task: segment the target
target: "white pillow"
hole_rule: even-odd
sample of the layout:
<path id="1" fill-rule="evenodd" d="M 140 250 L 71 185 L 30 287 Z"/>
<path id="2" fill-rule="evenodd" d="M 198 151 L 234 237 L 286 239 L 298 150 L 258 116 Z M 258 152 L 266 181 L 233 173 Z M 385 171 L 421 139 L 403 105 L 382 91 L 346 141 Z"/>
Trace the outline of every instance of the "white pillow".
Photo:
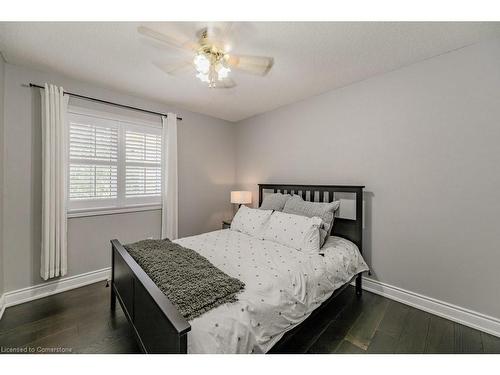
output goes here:
<path id="1" fill-rule="evenodd" d="M 268 240 L 306 252 L 319 252 L 320 246 L 320 236 L 319 229 L 322 222 L 321 218 L 317 217 L 308 218 L 304 216 L 284 213 L 275 211 L 271 216 L 262 236 L 263 240 Z"/>
<path id="2" fill-rule="evenodd" d="M 263 230 L 267 223 L 272 213 L 272 210 L 267 210 L 253 209 L 242 205 L 232 220 L 230 229 L 236 231 L 241 232 L 247 234 L 251 236 L 260 238 Z"/>

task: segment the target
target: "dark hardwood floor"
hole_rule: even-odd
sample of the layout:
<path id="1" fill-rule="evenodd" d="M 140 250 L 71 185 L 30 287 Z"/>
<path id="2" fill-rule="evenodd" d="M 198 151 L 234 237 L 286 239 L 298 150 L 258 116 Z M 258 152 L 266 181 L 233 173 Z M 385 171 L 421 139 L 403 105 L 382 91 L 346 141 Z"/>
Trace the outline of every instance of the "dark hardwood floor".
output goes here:
<path id="1" fill-rule="evenodd" d="M 293 334 L 288 336 L 272 349 L 272 353 L 483 353 L 500 353 L 500 338 L 495 337 L 365 291 L 360 299 L 356 298 L 353 287 L 349 287 L 338 297 L 337 302 L 329 305 L 319 314 L 303 323 Z M 139 349 L 124 315 L 118 306 L 114 314 L 109 310 L 109 298 L 110 288 L 106 288 L 103 282 L 84 287 L 8 308 L 0 322 L 0 349 L 4 354 L 11 348 L 19 348 L 30 353 L 60 351 L 75 353 L 138 353 Z"/>

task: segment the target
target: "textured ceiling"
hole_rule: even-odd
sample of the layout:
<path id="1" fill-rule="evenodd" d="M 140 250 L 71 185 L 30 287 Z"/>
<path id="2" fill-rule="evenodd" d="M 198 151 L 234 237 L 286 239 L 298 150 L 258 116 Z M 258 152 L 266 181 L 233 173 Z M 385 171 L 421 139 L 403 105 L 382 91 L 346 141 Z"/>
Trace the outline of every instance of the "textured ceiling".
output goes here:
<path id="1" fill-rule="evenodd" d="M 190 57 L 177 50 L 163 47 L 147 41 L 136 32 L 138 23 L 0 23 L 0 49 L 9 63 L 32 67 L 42 70 L 58 72 L 73 78 L 174 105 L 178 107 L 232 121 L 237 121 L 294 102 L 429 58 L 482 40 L 500 36 L 500 23 L 332 23 L 258 22 L 256 23 L 232 23 L 232 37 L 229 41 L 233 53 L 271 56 L 275 57 L 275 66 L 265 78 L 233 71 L 232 76 L 239 85 L 231 89 L 209 89 L 196 79 L 193 73 L 186 73 L 180 76 L 167 76 L 152 63 L 172 63 Z M 197 30 L 207 23 L 169 23 L 146 24 L 152 28 L 175 35 L 181 39 L 193 39 Z"/>

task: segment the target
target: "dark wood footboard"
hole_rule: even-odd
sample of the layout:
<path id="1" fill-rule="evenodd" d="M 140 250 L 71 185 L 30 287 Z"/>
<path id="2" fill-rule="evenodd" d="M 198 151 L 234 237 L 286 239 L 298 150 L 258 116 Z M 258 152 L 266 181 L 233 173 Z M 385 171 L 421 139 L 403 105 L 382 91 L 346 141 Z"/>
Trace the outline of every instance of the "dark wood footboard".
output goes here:
<path id="1" fill-rule="evenodd" d="M 128 253 L 117 239 L 111 241 L 112 251 L 111 308 L 115 308 L 117 299 L 120 304 L 127 318 L 133 329 L 141 349 L 146 353 L 170 353 L 174 354 L 187 353 L 187 334 L 192 329 L 190 325 L 179 312 L 176 308 Z"/>

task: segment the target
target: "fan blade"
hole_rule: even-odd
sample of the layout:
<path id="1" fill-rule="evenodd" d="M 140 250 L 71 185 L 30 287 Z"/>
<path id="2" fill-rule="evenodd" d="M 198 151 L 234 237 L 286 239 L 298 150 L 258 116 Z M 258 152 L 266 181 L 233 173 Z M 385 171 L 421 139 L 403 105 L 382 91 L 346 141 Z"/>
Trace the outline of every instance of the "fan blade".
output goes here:
<path id="1" fill-rule="evenodd" d="M 207 24 L 206 28 L 202 29 L 206 31 L 206 37 L 208 42 L 214 44 L 223 49 L 227 52 L 225 48 L 232 34 L 231 32 L 234 24 L 233 22 L 211 22 Z"/>
<path id="2" fill-rule="evenodd" d="M 238 40 L 243 36 L 253 35 L 253 33 L 249 34 L 247 28 L 247 24 L 223 21 L 224 22 L 210 22 L 200 31 L 205 31 L 207 36 L 207 41 L 215 45 L 226 53 L 230 52 L 234 46 L 238 44 Z M 198 31 L 198 37 L 202 34 Z M 243 30 L 244 35 L 241 35 Z"/>
<path id="3" fill-rule="evenodd" d="M 164 34 L 144 26 L 138 26 L 137 32 L 147 37 L 154 39 L 163 43 L 170 47 L 178 49 L 191 51 L 195 50 L 198 46 L 196 43 L 189 41 L 180 42 L 174 38 L 168 36 Z"/>
<path id="4" fill-rule="evenodd" d="M 269 72 L 272 67 L 274 63 L 274 59 L 272 57 L 256 56 L 246 56 L 228 55 L 227 63 L 230 67 L 252 74 L 265 76 Z"/>
<path id="5" fill-rule="evenodd" d="M 209 23 L 205 29 L 207 39 L 211 42 L 215 41 L 220 35 L 220 29 L 213 23 Z"/>
<path id="6" fill-rule="evenodd" d="M 236 82 L 231 79 L 231 78 L 227 78 L 221 81 L 217 81 L 216 85 L 212 88 L 221 89 L 228 89 L 232 88 L 236 86 Z"/>
<path id="7" fill-rule="evenodd" d="M 234 22 L 224 22 L 221 28 L 221 30 L 219 38 L 221 41 L 221 47 L 225 53 L 229 53 L 232 48 L 234 43 Z"/>
<path id="8" fill-rule="evenodd" d="M 154 65 L 165 73 L 169 75 L 174 76 L 180 75 L 184 73 L 186 73 L 193 68 L 192 62 L 190 61 L 183 61 L 181 62 L 172 64 L 158 63 L 153 63 Z"/>

